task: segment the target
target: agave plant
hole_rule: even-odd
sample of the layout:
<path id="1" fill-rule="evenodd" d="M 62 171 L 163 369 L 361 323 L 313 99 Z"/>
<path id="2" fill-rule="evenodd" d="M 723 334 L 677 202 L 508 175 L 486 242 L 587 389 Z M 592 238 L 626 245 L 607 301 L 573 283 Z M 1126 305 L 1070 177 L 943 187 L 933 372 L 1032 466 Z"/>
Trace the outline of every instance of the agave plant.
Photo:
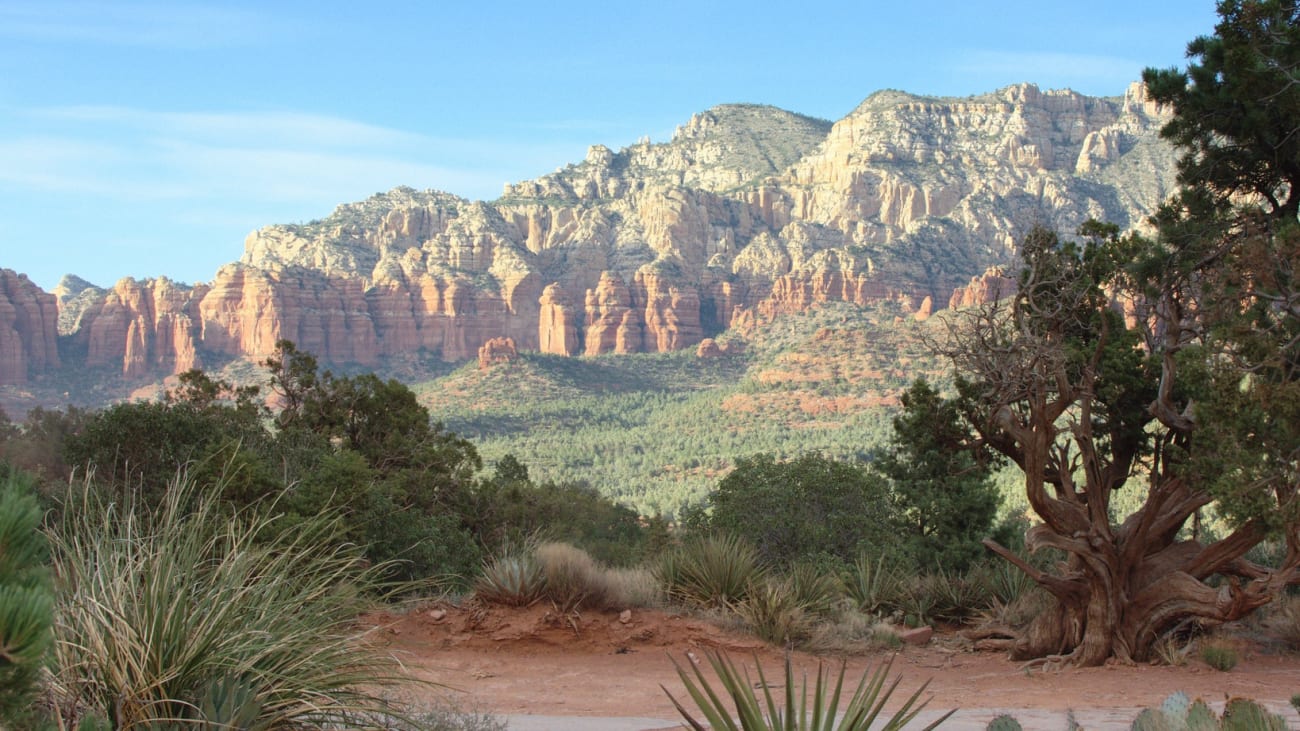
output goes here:
<path id="1" fill-rule="evenodd" d="M 688 661 L 690 672 L 674 661 L 679 676 L 708 725 L 698 720 L 664 687 L 665 692 L 688 725 L 698 731 L 868 731 L 879 718 L 901 679 L 896 676 L 890 681 L 893 657 L 878 665 L 873 672 L 865 673 L 841 712 L 840 706 L 847 666 L 842 664 L 836 677 L 823 665 L 819 665 L 816 681 L 810 696 L 806 676 L 800 682 L 797 695 L 794 673 L 789 655 L 785 659 L 784 673 L 785 707 L 779 708 L 756 656 L 758 682 L 753 684 L 747 671 L 741 671 L 724 652 L 708 652 L 707 656 L 724 693 L 730 697 L 735 709 L 735 719 L 720 694 L 695 664 Z M 878 727 L 879 731 L 897 731 L 913 720 L 930 700 L 920 700 L 928 680 Z M 936 728 L 956 711 L 950 711 L 924 727 L 922 731 Z M 761 700 L 755 690 L 756 686 L 763 688 Z"/>

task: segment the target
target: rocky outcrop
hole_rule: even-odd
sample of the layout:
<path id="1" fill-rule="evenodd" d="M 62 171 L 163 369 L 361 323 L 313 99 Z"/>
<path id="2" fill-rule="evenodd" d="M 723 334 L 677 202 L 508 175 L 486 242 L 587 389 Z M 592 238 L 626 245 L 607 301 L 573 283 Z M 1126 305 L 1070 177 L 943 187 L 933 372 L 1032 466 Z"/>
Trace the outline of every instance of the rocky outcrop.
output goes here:
<path id="1" fill-rule="evenodd" d="M 18 385 L 27 383 L 30 378 L 47 370 L 59 367 L 60 362 L 57 347 L 57 329 L 58 317 L 56 299 L 52 294 L 45 293 L 25 276 L 8 269 L 0 269 L 0 385 Z"/>
<path id="2" fill-rule="evenodd" d="M 626 284 L 613 272 L 603 272 L 596 288 L 587 291 L 585 304 L 586 308 L 585 355 L 595 355 L 606 353 L 640 353 L 644 346 L 641 321 L 632 309 L 632 295 Z"/>
<path id="3" fill-rule="evenodd" d="M 955 289 L 949 299 L 949 308 L 955 309 L 989 304 L 1012 295 L 1017 291 L 1017 281 L 1007 277 L 1001 267 L 992 267 L 980 275 L 971 278 L 967 285 Z"/>
<path id="4" fill-rule="evenodd" d="M 576 355 L 580 347 L 574 308 L 568 304 L 567 297 L 562 287 L 556 282 L 544 288 L 540 302 L 538 334 L 539 350 L 544 353 L 563 355 Z"/>
<path id="5" fill-rule="evenodd" d="M 491 338 L 478 350 L 478 366 L 480 370 L 484 370 L 494 365 L 510 362 L 519 358 L 517 349 L 513 339 L 506 337 Z"/>

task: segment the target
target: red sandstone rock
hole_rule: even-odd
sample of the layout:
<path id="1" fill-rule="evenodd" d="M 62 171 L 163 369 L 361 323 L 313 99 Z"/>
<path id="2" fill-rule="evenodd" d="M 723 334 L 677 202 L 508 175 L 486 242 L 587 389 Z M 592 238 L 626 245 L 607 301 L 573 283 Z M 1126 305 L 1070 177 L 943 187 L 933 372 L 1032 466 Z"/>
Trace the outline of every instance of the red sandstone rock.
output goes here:
<path id="1" fill-rule="evenodd" d="M 586 318 L 585 355 L 592 355 L 612 352 L 619 353 L 639 352 L 641 348 L 640 338 L 633 336 L 632 330 L 634 326 L 639 336 L 639 323 L 632 311 L 631 292 L 621 278 L 611 272 L 602 272 L 597 288 L 586 292 Z"/>
<path id="2" fill-rule="evenodd" d="M 1005 276 L 1000 267 L 994 267 L 987 270 L 981 275 L 972 278 L 967 286 L 956 288 L 949 301 L 949 307 L 953 309 L 991 303 L 1000 299 L 1013 295 L 1017 289 L 1016 281 Z"/>
<path id="3" fill-rule="evenodd" d="M 572 308 L 567 303 L 564 291 L 557 282 L 545 287 L 540 301 L 538 330 L 539 350 L 544 353 L 564 355 L 575 355 L 579 348 L 577 327 L 572 314 Z"/>
<path id="4" fill-rule="evenodd" d="M 518 359 L 518 352 L 513 339 L 506 337 L 491 338 L 478 350 L 478 362 L 480 370 L 484 370 L 496 364 L 506 363 Z"/>
<path id="5" fill-rule="evenodd" d="M 56 368 L 60 365 L 57 349 L 57 307 L 54 295 L 45 293 L 24 275 L 5 269 L 0 269 L 0 385 L 27 383 L 30 376 L 38 374 L 47 369 Z"/>
<path id="6" fill-rule="evenodd" d="M 724 354 L 722 350 L 712 338 L 705 338 L 699 344 L 696 351 L 696 356 L 700 358 L 711 358 L 720 357 Z"/>

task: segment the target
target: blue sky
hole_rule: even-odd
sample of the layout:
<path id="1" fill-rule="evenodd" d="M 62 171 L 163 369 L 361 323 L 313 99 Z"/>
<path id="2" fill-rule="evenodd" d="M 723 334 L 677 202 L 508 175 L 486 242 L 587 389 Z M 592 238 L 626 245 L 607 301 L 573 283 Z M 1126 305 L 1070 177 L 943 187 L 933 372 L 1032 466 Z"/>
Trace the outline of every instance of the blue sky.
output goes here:
<path id="1" fill-rule="evenodd" d="M 0 267 L 19 270 L 47 289 L 69 272 L 106 287 L 125 275 L 206 282 L 221 264 L 239 258 L 246 233 L 265 224 L 304 221 L 328 215 L 334 206 L 400 185 L 439 189 L 472 198 L 494 199 L 505 182 L 533 178 L 580 159 L 594 142 L 617 149 L 645 136 L 661 142 L 694 113 L 724 102 L 764 103 L 835 121 L 877 89 L 896 88 L 920 94 L 966 96 L 1024 81 L 1099 95 L 1119 95 L 1145 66 L 1183 66 L 1186 42 L 1214 29 L 1213 3 L 1206 0 L 1065 3 L 1048 0 L 805 3 L 666 1 L 653 3 L 565 2 L 248 2 L 0 0 Z"/>

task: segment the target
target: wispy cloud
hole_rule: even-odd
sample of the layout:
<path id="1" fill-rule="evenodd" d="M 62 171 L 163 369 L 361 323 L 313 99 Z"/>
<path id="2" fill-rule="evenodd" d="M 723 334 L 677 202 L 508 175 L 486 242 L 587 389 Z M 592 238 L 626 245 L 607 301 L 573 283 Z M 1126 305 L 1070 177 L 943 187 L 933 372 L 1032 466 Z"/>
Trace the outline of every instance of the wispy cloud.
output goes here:
<path id="1" fill-rule="evenodd" d="M 337 117 L 293 112 L 160 112 L 120 107 L 74 106 L 7 111 L 16 129 L 0 131 L 0 184 L 29 189 L 92 195 L 110 199 L 174 201 L 205 199 L 276 201 L 318 204 L 324 211 L 339 203 L 401 184 L 437 188 L 473 198 L 490 198 L 500 193 L 502 183 L 538 175 L 580 155 L 582 151 L 563 147 L 471 139 L 438 138 Z"/>
<path id="2" fill-rule="evenodd" d="M 0 2 L 0 37 L 42 42 L 138 46 L 173 49 L 180 48 L 211 48 L 246 44 L 271 32 L 272 18 L 264 13 L 212 4 L 180 2 L 120 2 L 42 0 L 38 2 Z"/>

